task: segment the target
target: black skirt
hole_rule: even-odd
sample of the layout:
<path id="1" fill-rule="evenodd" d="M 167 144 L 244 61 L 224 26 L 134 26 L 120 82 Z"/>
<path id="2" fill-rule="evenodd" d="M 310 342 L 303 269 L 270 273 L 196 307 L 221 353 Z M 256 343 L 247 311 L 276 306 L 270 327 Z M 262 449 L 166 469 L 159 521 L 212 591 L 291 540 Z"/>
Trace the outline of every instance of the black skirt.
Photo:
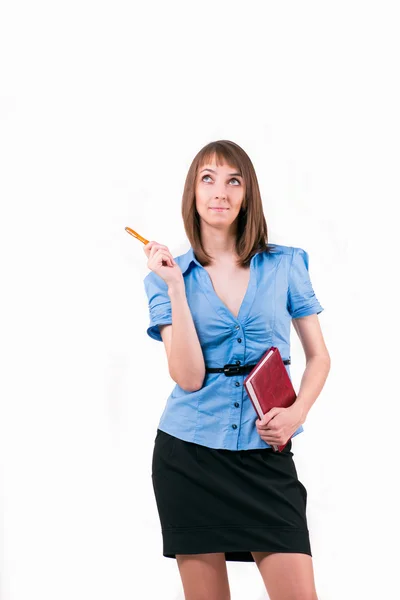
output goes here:
<path id="1" fill-rule="evenodd" d="M 312 556 L 306 516 L 307 490 L 298 478 L 293 458 L 291 439 L 282 452 L 276 452 L 271 448 L 232 451 L 223 449 L 215 449 L 185 441 L 157 429 L 152 462 L 152 479 L 163 539 L 163 556 L 176 559 L 176 554 L 190 554 L 224 552 L 226 560 L 253 562 L 251 551 L 304 553 Z"/>

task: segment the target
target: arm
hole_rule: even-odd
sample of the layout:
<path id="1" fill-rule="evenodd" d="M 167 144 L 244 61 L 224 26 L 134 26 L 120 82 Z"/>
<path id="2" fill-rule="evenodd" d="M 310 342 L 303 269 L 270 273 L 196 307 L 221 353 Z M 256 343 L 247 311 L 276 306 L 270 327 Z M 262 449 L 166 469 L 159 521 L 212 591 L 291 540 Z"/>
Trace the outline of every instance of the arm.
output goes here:
<path id="1" fill-rule="evenodd" d="M 303 374 L 297 398 L 292 407 L 297 407 L 300 421 L 303 424 L 310 409 L 318 397 L 324 385 L 330 370 L 330 356 L 326 347 L 317 314 L 313 314 L 308 316 L 292 319 L 292 323 L 301 342 L 306 356 L 306 367 Z"/>
<path id="2" fill-rule="evenodd" d="M 172 319 L 172 324 L 160 326 L 160 333 L 164 343 L 168 359 L 169 372 L 172 379 L 183 389 L 190 392 L 195 391 L 201 388 L 205 377 L 205 364 L 202 350 L 187 301 L 184 282 L 177 284 L 169 285 L 168 292 L 171 301 Z"/>
<path id="3" fill-rule="evenodd" d="M 306 356 L 306 366 L 295 402 L 289 407 L 285 409 L 274 407 L 261 420 L 257 420 L 256 425 L 261 438 L 269 444 L 284 444 L 289 437 L 293 435 L 297 428 L 305 422 L 308 412 L 321 392 L 330 370 L 330 357 L 324 341 L 318 318 L 318 314 L 324 310 L 315 295 L 308 272 L 308 254 L 302 248 L 293 248 L 292 259 L 289 272 L 288 302 L 287 309 L 292 318 L 292 323 L 301 342 Z"/>
<path id="4" fill-rule="evenodd" d="M 163 342 L 167 353 L 169 372 L 172 379 L 185 391 L 192 392 L 201 389 L 205 375 L 205 365 L 202 351 L 186 296 L 186 291 L 182 271 L 167 247 L 152 240 L 143 248 L 148 260 L 147 265 L 153 273 L 146 276 L 144 281 L 147 295 L 149 300 L 150 322 L 147 332 L 152 338 Z"/>

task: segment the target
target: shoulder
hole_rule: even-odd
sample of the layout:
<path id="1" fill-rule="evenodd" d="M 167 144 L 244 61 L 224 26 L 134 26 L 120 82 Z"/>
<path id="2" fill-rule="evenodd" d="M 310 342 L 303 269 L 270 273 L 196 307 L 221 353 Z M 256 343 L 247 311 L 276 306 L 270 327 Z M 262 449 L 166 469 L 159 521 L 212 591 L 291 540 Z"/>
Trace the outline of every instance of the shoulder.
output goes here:
<path id="1" fill-rule="evenodd" d="M 280 270 L 283 269 L 288 277 L 292 277 L 294 272 L 302 273 L 309 268 L 309 256 L 305 249 L 299 247 L 272 243 L 267 245 L 270 249 L 270 252 L 265 251 L 261 253 L 258 263 L 259 267 L 265 268 L 269 265 Z"/>
<path id="2" fill-rule="evenodd" d="M 287 245 L 268 243 L 268 251 L 261 252 L 261 260 L 271 262 L 278 264 L 290 265 L 294 252 L 295 248 Z"/>
<path id="3" fill-rule="evenodd" d="M 308 253 L 303 248 L 299 247 L 285 245 L 275 244 L 268 244 L 268 246 L 271 246 L 271 253 L 264 252 L 263 254 L 267 256 L 274 256 L 280 257 L 284 256 L 287 260 L 290 265 L 294 261 L 303 261 L 308 263 Z"/>
<path id="4" fill-rule="evenodd" d="M 286 255 L 291 257 L 293 252 L 293 247 L 291 246 L 283 245 L 279 244 L 269 243 L 268 246 L 270 248 L 270 252 L 264 252 L 265 255 L 272 256 L 276 255 L 279 256 Z"/>

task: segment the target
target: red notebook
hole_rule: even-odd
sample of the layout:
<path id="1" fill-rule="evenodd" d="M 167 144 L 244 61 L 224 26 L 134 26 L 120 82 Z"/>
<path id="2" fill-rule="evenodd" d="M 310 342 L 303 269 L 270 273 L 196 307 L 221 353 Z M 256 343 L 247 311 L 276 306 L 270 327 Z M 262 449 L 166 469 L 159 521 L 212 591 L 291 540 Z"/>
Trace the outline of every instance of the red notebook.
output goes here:
<path id="1" fill-rule="evenodd" d="M 244 385 L 250 399 L 260 419 L 273 407 L 282 407 L 287 408 L 293 404 L 297 396 L 282 359 L 278 348 L 271 346 L 265 353 L 244 380 Z M 289 440 L 288 439 L 284 445 L 271 445 L 275 451 L 282 451 L 285 447 Z"/>

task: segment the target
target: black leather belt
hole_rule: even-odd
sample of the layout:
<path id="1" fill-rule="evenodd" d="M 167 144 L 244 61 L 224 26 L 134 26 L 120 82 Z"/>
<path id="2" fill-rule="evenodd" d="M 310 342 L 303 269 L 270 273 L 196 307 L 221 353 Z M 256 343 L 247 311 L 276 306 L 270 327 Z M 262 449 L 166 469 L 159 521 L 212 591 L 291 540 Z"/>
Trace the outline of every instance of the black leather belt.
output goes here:
<path id="1" fill-rule="evenodd" d="M 231 364 L 226 364 L 222 367 L 219 368 L 215 367 L 206 367 L 206 373 L 223 373 L 227 376 L 232 376 L 249 373 L 257 364 L 240 365 L 240 361 L 235 362 L 237 363 Z M 291 359 L 284 359 L 283 362 L 285 365 L 291 364 Z"/>

